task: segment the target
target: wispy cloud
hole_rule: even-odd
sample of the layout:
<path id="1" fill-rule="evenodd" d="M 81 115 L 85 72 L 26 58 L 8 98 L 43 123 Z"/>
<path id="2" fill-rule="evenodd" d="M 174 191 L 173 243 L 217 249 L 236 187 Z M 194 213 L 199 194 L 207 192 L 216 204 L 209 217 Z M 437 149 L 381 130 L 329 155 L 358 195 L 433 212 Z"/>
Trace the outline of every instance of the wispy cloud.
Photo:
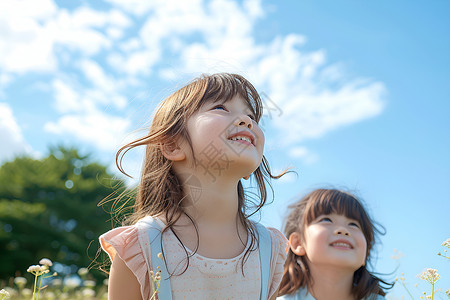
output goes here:
<path id="1" fill-rule="evenodd" d="M 340 63 L 327 63 L 326 50 L 306 51 L 302 48 L 307 41 L 306 37 L 296 33 L 275 36 L 270 40 L 260 41 L 255 34 L 257 26 L 268 14 L 259 0 L 235 1 L 231 0 L 191 1 L 128 1 L 108 0 L 110 7 L 102 10 L 84 5 L 72 10 L 60 8 L 52 0 L 29 1 L 3 3 L 0 15 L 4 25 L 0 45 L 0 75 L 8 83 L 16 76 L 29 72 L 54 74 L 50 84 L 55 109 L 60 115 L 59 119 L 48 121 L 44 129 L 54 134 L 71 135 L 104 150 L 114 150 L 117 137 L 129 131 L 132 125 L 124 114 L 129 104 L 125 95 L 133 95 L 134 88 L 148 86 L 149 79 L 177 81 L 205 72 L 227 71 L 240 73 L 247 77 L 277 105 L 282 109 L 282 116 L 271 118 L 271 132 L 275 132 L 273 138 L 283 137 L 284 147 L 289 147 L 287 153 L 293 157 L 311 163 L 319 159 L 302 145 L 305 140 L 319 138 L 331 131 L 380 114 L 384 108 L 386 89 L 382 82 L 349 76 Z"/>
<path id="2" fill-rule="evenodd" d="M 117 117 L 103 113 L 99 111 L 91 111 L 86 114 L 67 114 L 59 118 L 57 122 L 48 122 L 45 126 L 46 131 L 57 134 L 68 134 L 73 136 L 84 142 L 86 142 L 95 146 L 100 150 L 109 151 L 116 149 L 120 146 L 129 129 L 130 121 L 120 117 Z"/>
<path id="3" fill-rule="evenodd" d="M 313 164 L 314 163 L 318 160 L 318 156 L 315 154 L 310 152 L 306 147 L 302 146 L 297 146 L 295 147 L 291 147 L 288 152 L 289 155 L 294 158 L 298 158 L 302 159 L 305 163 L 309 164 Z"/>
<path id="4" fill-rule="evenodd" d="M 31 154 L 31 148 L 25 141 L 22 133 L 20 128 L 17 123 L 12 110 L 7 103 L 0 103 L 0 140 L 2 145 L 0 148 L 0 163 L 6 160 L 10 159 L 14 156 L 18 154 Z"/>

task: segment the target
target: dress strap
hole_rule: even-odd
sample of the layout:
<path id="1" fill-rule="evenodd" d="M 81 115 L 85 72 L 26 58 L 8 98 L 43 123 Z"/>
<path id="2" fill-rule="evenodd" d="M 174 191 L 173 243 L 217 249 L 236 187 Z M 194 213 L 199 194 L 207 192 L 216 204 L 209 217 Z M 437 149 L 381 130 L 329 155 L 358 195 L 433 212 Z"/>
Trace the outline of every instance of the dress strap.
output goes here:
<path id="1" fill-rule="evenodd" d="M 172 299 L 170 279 L 166 264 L 163 258 L 159 258 L 158 254 L 163 252 L 164 247 L 162 243 L 162 229 L 160 225 L 155 218 L 145 218 L 145 222 L 149 225 L 147 230 L 151 247 L 151 260 L 152 268 L 155 275 L 158 270 L 161 270 L 161 280 L 157 295 L 158 295 L 158 299 Z"/>
<path id="2" fill-rule="evenodd" d="M 258 232 L 259 246 L 258 244 L 259 251 L 261 270 L 261 291 L 260 295 L 261 295 L 260 299 L 264 300 L 268 299 L 269 295 L 268 294 L 270 285 L 269 280 L 271 257 L 271 248 L 272 250 L 270 234 L 267 229 L 262 225 L 256 222 L 256 228 Z"/>

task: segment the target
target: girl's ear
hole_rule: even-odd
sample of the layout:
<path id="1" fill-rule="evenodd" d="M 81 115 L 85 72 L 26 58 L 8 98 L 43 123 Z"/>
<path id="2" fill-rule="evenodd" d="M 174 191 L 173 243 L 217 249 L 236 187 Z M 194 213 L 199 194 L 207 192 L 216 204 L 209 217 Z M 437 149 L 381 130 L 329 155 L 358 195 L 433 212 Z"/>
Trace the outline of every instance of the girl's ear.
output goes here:
<path id="1" fill-rule="evenodd" d="M 301 237 L 299 233 L 297 232 L 293 232 L 289 237 L 289 241 L 290 247 L 293 253 L 299 256 L 304 256 L 306 253 L 305 248 L 302 246 L 301 241 Z"/>
<path id="2" fill-rule="evenodd" d="M 160 149 L 164 157 L 165 157 L 169 160 L 174 161 L 181 161 L 185 159 L 186 157 L 185 151 L 180 146 L 177 141 L 169 141 L 171 142 L 163 143 L 160 145 Z"/>

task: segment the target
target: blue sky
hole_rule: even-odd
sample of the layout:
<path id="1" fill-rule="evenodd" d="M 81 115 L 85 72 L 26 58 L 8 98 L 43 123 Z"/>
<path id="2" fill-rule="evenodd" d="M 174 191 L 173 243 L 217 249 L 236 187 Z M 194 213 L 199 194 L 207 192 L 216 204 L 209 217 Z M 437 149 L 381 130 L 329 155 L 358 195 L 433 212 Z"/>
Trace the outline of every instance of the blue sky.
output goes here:
<path id="1" fill-rule="evenodd" d="M 449 199 L 448 188 L 450 181 L 450 117 L 450 55 L 449 22 L 450 1 L 266 1 L 260 0 L 238 1 L 224 0 L 202 1 L 31 1 L 4 1 L 0 5 L 0 160 L 4 161 L 24 152 L 40 157 L 46 154 L 49 146 L 61 143 L 76 146 L 108 165 L 113 165 L 115 150 L 126 141 L 144 132 L 139 130 L 149 125 L 152 110 L 159 101 L 198 74 L 230 71 L 245 75 L 269 100 L 265 103 L 278 107 L 277 113 L 265 114 L 263 127 L 266 134 L 266 155 L 274 171 L 293 166 L 299 176 L 287 176 L 274 183 L 275 199 L 263 210 L 262 223 L 281 229 L 287 205 L 314 188 L 332 186 L 356 191 L 365 201 L 370 212 L 387 230 L 378 249 L 375 269 L 383 274 L 393 272 L 399 262 L 398 272 L 405 272 L 406 281 L 417 296 L 429 288 L 415 276 L 425 268 L 437 268 L 442 277 L 437 285 L 445 290 L 450 288 L 449 262 L 435 254 L 444 249 L 439 245 L 450 236 Z M 142 153 L 135 152 L 126 159 L 127 170 L 137 176 Z M 398 299 L 407 293 L 398 285 L 390 294 L 390 299 Z M 391 259 L 395 248 L 404 255 L 399 261 Z"/>

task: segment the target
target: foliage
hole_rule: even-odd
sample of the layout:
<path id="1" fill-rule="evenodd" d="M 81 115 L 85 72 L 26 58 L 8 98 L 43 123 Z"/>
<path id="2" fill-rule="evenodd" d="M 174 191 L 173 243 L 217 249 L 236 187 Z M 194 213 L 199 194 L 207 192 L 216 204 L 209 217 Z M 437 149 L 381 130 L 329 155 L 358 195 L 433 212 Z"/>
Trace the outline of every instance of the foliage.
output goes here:
<path id="1" fill-rule="evenodd" d="M 41 257 L 50 257 L 61 265 L 70 266 L 89 266 L 98 249 L 97 239 L 100 234 L 112 228 L 109 215 L 104 211 L 105 207 L 98 207 L 98 203 L 112 193 L 123 189 L 123 185 L 114 181 L 112 174 L 108 173 L 106 167 L 91 160 L 89 155 L 83 156 L 79 154 L 77 150 L 72 148 L 57 147 L 51 149 L 47 157 L 40 159 L 35 159 L 29 156 L 17 157 L 12 161 L 4 163 L 0 168 L 0 266 L 0 279 L 6 279 L 18 270 L 25 270 Z"/>

